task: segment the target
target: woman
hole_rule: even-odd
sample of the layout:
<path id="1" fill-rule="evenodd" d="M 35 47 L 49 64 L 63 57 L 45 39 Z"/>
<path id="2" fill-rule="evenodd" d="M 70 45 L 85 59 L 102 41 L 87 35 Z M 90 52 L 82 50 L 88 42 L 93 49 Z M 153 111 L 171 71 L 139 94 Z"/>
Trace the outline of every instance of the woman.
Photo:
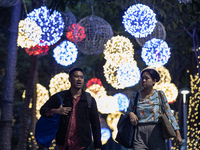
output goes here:
<path id="1" fill-rule="evenodd" d="M 144 69 L 141 73 L 141 84 L 143 88 L 138 94 L 138 101 L 136 114 L 133 113 L 133 107 L 136 94 L 135 92 L 131 98 L 129 106 L 126 113 L 129 117 L 131 122 L 136 128 L 133 143 L 133 150 L 164 150 L 166 149 L 165 144 L 165 140 L 162 135 L 161 128 L 161 124 L 158 119 L 160 114 L 160 105 L 158 93 L 158 90 L 157 90 L 153 88 L 154 84 L 160 80 L 160 76 L 158 72 L 157 71 L 153 69 L 147 68 L 148 69 Z M 178 145 L 182 145 L 182 139 L 179 131 L 179 127 L 177 123 L 175 118 L 171 112 L 171 110 L 166 98 L 166 97 L 163 91 L 161 91 L 162 96 L 163 95 L 165 103 L 163 107 L 163 108 L 166 112 L 170 121 L 176 133 L 176 140 Z"/>

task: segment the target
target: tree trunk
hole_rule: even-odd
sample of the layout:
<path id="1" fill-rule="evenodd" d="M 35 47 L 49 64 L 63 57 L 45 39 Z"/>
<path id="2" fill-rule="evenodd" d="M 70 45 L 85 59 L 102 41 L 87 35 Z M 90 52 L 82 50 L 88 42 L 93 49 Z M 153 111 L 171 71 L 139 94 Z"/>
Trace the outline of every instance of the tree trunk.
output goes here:
<path id="1" fill-rule="evenodd" d="M 5 71 L 4 88 L 1 109 L 0 129 L 0 148 L 3 150 L 11 150 L 11 143 L 12 131 L 13 111 L 14 88 L 15 76 L 15 72 L 17 57 L 17 45 L 18 29 L 18 25 L 20 18 L 21 5 L 21 1 L 15 5 L 12 9 L 12 13 L 10 27 L 10 32 L 8 44 L 8 53 Z"/>
<path id="2" fill-rule="evenodd" d="M 20 134 L 19 139 L 18 150 L 26 150 L 27 138 L 29 134 L 28 135 L 29 124 L 28 124 L 30 121 L 30 111 L 29 107 L 30 101 L 33 97 L 34 82 L 36 73 L 37 63 L 38 61 L 37 56 L 32 56 L 32 60 L 27 82 L 26 91 L 24 102 L 24 104 L 22 112 L 22 117 L 20 125 Z"/>
<path id="3" fill-rule="evenodd" d="M 31 115 L 31 119 L 30 132 L 32 133 L 31 136 L 31 146 L 30 150 L 37 150 L 37 143 L 35 139 L 35 127 L 37 119 L 36 118 L 36 109 L 37 95 L 37 91 L 38 75 L 38 71 L 36 66 L 36 75 L 34 84 L 33 97 L 32 102 Z"/>

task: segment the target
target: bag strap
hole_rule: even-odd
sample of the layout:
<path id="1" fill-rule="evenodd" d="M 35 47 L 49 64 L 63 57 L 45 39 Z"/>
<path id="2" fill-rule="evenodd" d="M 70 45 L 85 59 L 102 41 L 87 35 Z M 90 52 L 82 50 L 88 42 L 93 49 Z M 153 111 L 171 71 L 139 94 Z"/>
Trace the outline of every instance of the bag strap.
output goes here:
<path id="1" fill-rule="evenodd" d="M 91 93 L 85 92 L 86 93 L 86 97 L 88 105 L 88 108 L 91 108 L 92 102 L 92 96 L 89 94 Z"/>
<path id="2" fill-rule="evenodd" d="M 62 99 L 59 93 L 58 92 L 59 99 L 61 103 L 62 106 L 63 104 Z"/>
<path id="3" fill-rule="evenodd" d="M 161 93 L 161 91 L 158 91 L 159 100 L 160 102 L 160 106 L 159 104 L 161 112 L 165 113 L 165 110 L 164 112 L 162 105 L 163 107 L 163 99 Z"/>
<path id="4" fill-rule="evenodd" d="M 136 113 L 138 100 L 138 93 L 137 91 L 134 103 L 134 110 L 133 111 L 135 115 Z"/>

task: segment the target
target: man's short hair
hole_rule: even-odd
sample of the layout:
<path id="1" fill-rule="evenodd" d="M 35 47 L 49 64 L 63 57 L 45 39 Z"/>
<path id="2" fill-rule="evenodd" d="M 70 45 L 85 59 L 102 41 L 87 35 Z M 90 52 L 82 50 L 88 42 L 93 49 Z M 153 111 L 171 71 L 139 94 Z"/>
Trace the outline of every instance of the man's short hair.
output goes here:
<path id="1" fill-rule="evenodd" d="M 75 71 L 80 71 L 84 74 L 83 70 L 80 68 L 72 68 L 69 72 L 69 77 L 73 77 L 72 76 Z"/>

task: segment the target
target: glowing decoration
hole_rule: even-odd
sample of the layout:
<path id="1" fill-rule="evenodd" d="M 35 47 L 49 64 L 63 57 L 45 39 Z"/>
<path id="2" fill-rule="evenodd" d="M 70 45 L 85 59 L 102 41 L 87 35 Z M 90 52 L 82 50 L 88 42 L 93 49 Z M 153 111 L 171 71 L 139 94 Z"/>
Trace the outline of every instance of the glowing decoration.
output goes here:
<path id="1" fill-rule="evenodd" d="M 156 18 L 156 14 L 147 6 L 142 4 L 137 4 L 129 7 L 127 11 L 125 13 L 123 17 L 123 19 L 122 23 L 124 24 L 125 30 L 131 34 L 133 36 L 137 38 L 146 37 L 147 35 L 152 33 L 155 27 L 157 22 Z"/>
<path id="2" fill-rule="evenodd" d="M 76 47 L 72 42 L 68 41 L 63 41 L 61 44 L 56 47 L 53 51 L 54 52 L 53 56 L 57 62 L 58 63 L 64 66 L 66 66 L 70 65 L 75 62 L 78 54 L 78 51 Z"/>
<path id="3" fill-rule="evenodd" d="M 49 89 L 51 95 L 52 95 L 56 93 L 64 90 L 68 90 L 71 86 L 71 85 L 68 78 L 69 78 L 69 75 L 66 73 L 60 73 L 56 75 L 50 80 Z"/>
<path id="4" fill-rule="evenodd" d="M 108 60 L 103 67 L 104 69 L 104 75 L 106 79 L 106 81 L 114 87 L 114 88 L 119 89 L 124 89 L 125 87 L 125 86 L 120 84 L 117 79 L 117 74 L 118 66 L 111 65 L 113 64 L 108 62 Z"/>
<path id="5" fill-rule="evenodd" d="M 110 128 L 110 129 L 114 130 L 117 129 L 117 124 L 122 113 L 118 111 L 111 113 L 107 115 L 106 121 L 108 125 Z"/>
<path id="6" fill-rule="evenodd" d="M 106 92 L 104 87 L 99 85 L 100 84 L 94 84 L 90 86 L 86 89 L 86 92 L 89 92 L 95 99 L 99 99 L 103 96 L 106 96 L 107 94 L 107 92 Z"/>
<path id="7" fill-rule="evenodd" d="M 118 106 L 117 99 L 113 98 L 113 96 L 106 96 L 108 95 L 104 96 L 105 95 L 101 96 L 102 97 L 98 99 L 98 98 L 96 99 L 98 111 L 103 114 L 113 113 L 114 112 L 118 110 Z"/>
<path id="8" fill-rule="evenodd" d="M 142 58 L 145 62 L 147 66 L 156 67 L 160 67 L 166 64 L 167 63 L 169 58 L 170 58 L 170 53 L 171 55 L 170 49 L 165 41 L 164 41 L 160 39 L 159 39 L 154 38 L 149 41 L 147 41 L 144 45 L 142 49 L 142 53 L 141 56 Z"/>
<path id="9" fill-rule="evenodd" d="M 51 15 L 51 10 L 47 9 L 46 5 L 41 7 L 37 9 L 34 9 L 31 13 L 27 14 L 27 18 L 24 20 L 31 21 L 35 21 L 41 28 L 43 33 L 42 36 L 41 40 L 39 44 L 41 46 L 49 45 L 48 46 L 55 44 L 58 40 L 59 41 L 63 33 L 64 25 L 64 23 L 61 14 L 55 10 L 54 10 Z"/>
<path id="10" fill-rule="evenodd" d="M 165 84 L 166 83 L 170 83 L 171 81 L 171 76 L 168 69 L 166 69 L 163 65 L 162 67 L 158 67 L 154 69 L 160 74 L 160 81 L 155 84 L 156 85 Z"/>
<path id="11" fill-rule="evenodd" d="M 112 138 L 117 144 L 118 142 L 114 139 L 116 139 L 118 131 L 116 127 L 112 133 Z"/>
<path id="12" fill-rule="evenodd" d="M 68 40 L 74 43 L 76 39 L 77 43 L 78 42 L 82 41 L 86 36 L 84 27 L 83 27 L 78 24 L 75 23 L 69 26 L 68 27 L 66 32 L 66 36 Z M 76 32 L 74 32 L 75 26 L 76 28 Z"/>
<path id="13" fill-rule="evenodd" d="M 35 85 L 37 86 L 37 93 L 36 108 L 36 118 L 39 119 L 41 115 L 40 114 L 40 109 L 49 98 L 49 93 L 47 89 L 43 86 L 40 84 Z"/>
<path id="14" fill-rule="evenodd" d="M 117 36 L 113 37 L 109 40 L 107 42 L 105 46 L 104 53 L 103 51 L 105 59 L 108 60 L 112 59 L 112 61 L 116 61 L 116 63 L 120 63 L 119 61 L 127 59 L 132 59 L 133 57 L 134 51 L 133 46 L 129 39 L 125 37 L 121 36 Z"/>
<path id="15" fill-rule="evenodd" d="M 155 38 L 165 40 L 166 36 L 166 33 L 165 28 L 162 24 L 162 23 L 158 21 L 156 24 L 156 26 L 151 34 L 146 37 L 142 38 L 136 38 L 137 43 L 142 47 L 145 43 L 147 41 L 153 38 Z"/>
<path id="16" fill-rule="evenodd" d="M 199 140 L 200 142 L 200 123 L 199 119 L 200 101 L 200 90 L 199 86 L 200 80 L 199 75 L 194 75 L 196 76 L 190 75 L 191 96 L 190 97 L 188 104 L 188 113 L 187 130 L 187 149 L 190 150 L 196 149 L 200 149 Z"/>
<path id="17" fill-rule="evenodd" d="M 164 83 L 166 84 L 154 85 L 154 88 L 158 90 L 162 90 L 165 94 L 167 98 L 169 104 L 170 103 L 174 103 L 175 102 L 178 95 L 178 90 L 176 86 L 172 83 Z"/>
<path id="18" fill-rule="evenodd" d="M 109 139 L 111 136 L 110 130 L 107 128 L 101 128 L 101 137 L 102 145 L 106 144 Z"/>
<path id="19" fill-rule="evenodd" d="M 101 80 L 97 78 L 93 78 L 89 80 L 86 85 L 87 87 L 88 88 L 94 84 L 99 84 L 97 85 L 103 86 Z"/>
<path id="20" fill-rule="evenodd" d="M 120 66 L 119 67 L 117 71 L 117 79 L 119 83 L 125 87 L 130 87 L 136 85 L 140 80 L 140 71 L 138 67 L 137 66 L 135 61 L 131 62 L 133 63 L 126 63 Z"/>
<path id="21" fill-rule="evenodd" d="M 98 99 L 102 97 L 100 96 L 104 96 L 102 95 L 106 96 L 107 93 L 106 93 L 105 89 L 102 84 L 101 80 L 97 78 L 93 78 L 89 80 L 86 85 L 87 87 L 86 92 L 89 92 L 95 99 L 98 98 Z"/>
<path id="22" fill-rule="evenodd" d="M 76 41 L 76 37 L 74 40 L 76 45 L 81 52 L 87 55 L 96 55 L 102 53 L 104 49 L 104 44 L 113 36 L 113 32 L 111 27 L 110 24 L 103 19 L 99 17 L 92 15 L 90 16 L 88 16 L 80 20 L 78 23 L 80 26 L 84 27 L 86 36 L 82 41 Z M 79 34 L 79 26 L 76 26 L 74 30 L 73 35 L 76 35 L 78 32 Z"/>
<path id="23" fill-rule="evenodd" d="M 117 99 L 119 110 L 120 111 L 126 111 L 129 105 L 129 100 L 126 95 L 121 93 L 118 93 L 113 96 L 113 97 Z"/>
<path id="24" fill-rule="evenodd" d="M 35 23 L 37 22 L 31 21 L 21 20 L 19 23 L 18 30 L 18 34 L 17 45 L 22 47 L 23 48 L 29 48 L 33 46 L 36 46 L 39 42 L 41 37 L 42 31 L 40 27 Z"/>
<path id="25" fill-rule="evenodd" d="M 28 53 L 30 55 L 36 55 L 34 56 L 38 55 L 41 56 L 47 55 L 47 50 L 48 52 L 49 48 L 46 44 L 46 46 L 42 46 L 36 45 L 36 46 L 28 48 L 25 49 L 26 53 Z"/>

